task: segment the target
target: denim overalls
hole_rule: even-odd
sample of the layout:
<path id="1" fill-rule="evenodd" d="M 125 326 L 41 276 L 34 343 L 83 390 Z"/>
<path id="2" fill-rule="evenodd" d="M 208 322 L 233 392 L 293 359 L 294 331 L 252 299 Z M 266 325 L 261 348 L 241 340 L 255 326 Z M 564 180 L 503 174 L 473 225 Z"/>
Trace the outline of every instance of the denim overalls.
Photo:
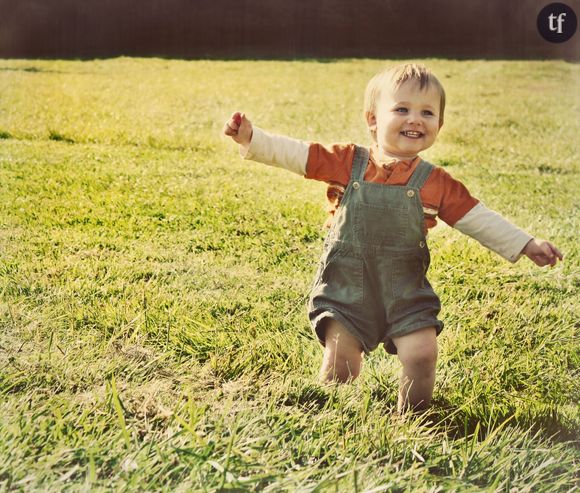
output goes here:
<path id="1" fill-rule="evenodd" d="M 426 277 L 430 257 L 424 232 L 424 214 L 419 192 L 434 167 L 430 163 L 420 161 L 406 186 L 395 186 L 363 181 L 370 151 L 357 145 L 350 179 L 324 244 L 323 252 L 308 304 L 309 317 L 320 342 L 325 344 L 320 330 L 322 320 L 327 317 L 333 318 L 343 324 L 347 330 L 359 339 L 366 354 L 383 342 L 388 353 L 397 354 L 392 339 L 432 325 L 439 334 L 444 325 L 437 318 L 440 308 L 440 302 Z"/>

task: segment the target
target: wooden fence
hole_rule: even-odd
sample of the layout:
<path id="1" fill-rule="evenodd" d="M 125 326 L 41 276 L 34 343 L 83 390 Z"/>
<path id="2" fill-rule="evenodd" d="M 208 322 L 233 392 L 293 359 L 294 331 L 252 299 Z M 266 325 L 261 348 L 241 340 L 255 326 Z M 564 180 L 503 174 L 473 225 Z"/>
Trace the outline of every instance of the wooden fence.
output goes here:
<path id="1" fill-rule="evenodd" d="M 467 58 L 548 58 L 579 59 L 580 34 L 561 44 L 548 43 L 539 35 L 536 24 L 538 12 L 551 1 L 527 0 L 251 0 L 0 0 L 0 57 L 87 58 L 122 56 L 158 56 L 174 58 L 314 58 L 356 57 L 395 58 L 424 57 Z M 564 0 L 579 15 L 580 0 Z"/>

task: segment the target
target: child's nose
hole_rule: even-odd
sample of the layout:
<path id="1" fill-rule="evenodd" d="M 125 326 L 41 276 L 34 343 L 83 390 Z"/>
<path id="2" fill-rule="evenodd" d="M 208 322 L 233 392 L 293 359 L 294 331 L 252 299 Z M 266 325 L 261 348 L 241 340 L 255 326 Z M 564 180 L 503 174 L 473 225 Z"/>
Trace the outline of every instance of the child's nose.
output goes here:
<path id="1" fill-rule="evenodd" d="M 409 112 L 408 115 L 408 122 L 411 123 L 419 123 L 423 120 L 421 120 L 421 116 L 419 113 L 415 112 Z"/>

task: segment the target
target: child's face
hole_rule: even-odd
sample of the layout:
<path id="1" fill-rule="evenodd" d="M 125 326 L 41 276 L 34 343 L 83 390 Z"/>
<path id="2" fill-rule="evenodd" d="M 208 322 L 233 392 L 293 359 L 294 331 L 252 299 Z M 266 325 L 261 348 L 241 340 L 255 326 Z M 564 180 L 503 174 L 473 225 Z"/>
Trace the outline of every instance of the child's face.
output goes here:
<path id="1" fill-rule="evenodd" d="M 439 119 L 440 101 L 440 94 L 436 87 L 425 88 L 421 90 L 418 81 L 406 81 L 398 89 L 384 88 L 381 92 L 374 114 L 366 115 L 370 131 L 376 131 L 377 144 L 385 153 L 405 158 L 415 157 L 418 153 L 428 148 L 433 144 L 440 129 Z"/>

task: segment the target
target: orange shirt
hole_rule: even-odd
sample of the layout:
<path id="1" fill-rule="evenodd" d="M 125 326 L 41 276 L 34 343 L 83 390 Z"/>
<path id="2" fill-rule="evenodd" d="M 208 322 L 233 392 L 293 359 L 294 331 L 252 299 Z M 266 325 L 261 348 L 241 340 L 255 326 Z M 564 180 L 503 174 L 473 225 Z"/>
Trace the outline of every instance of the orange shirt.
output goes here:
<path id="1" fill-rule="evenodd" d="M 446 171 L 439 167 L 435 167 L 420 192 L 425 216 L 425 229 L 433 228 L 436 224 L 436 216 L 440 217 L 443 221 L 452 226 L 477 204 L 478 200 L 472 196 L 464 185 L 450 176 Z M 346 186 L 350 179 L 355 149 L 355 144 L 337 144 L 326 147 L 320 144 L 312 143 L 309 148 L 305 178 L 328 182 L 327 196 L 329 203 L 329 211 L 332 217 L 340 203 Z M 375 157 L 376 149 L 371 148 L 370 158 L 363 180 L 371 182 L 402 186 L 406 185 L 420 160 L 419 156 L 410 161 L 394 161 L 386 165 L 379 165 Z M 329 226 L 332 218 L 325 224 Z"/>

